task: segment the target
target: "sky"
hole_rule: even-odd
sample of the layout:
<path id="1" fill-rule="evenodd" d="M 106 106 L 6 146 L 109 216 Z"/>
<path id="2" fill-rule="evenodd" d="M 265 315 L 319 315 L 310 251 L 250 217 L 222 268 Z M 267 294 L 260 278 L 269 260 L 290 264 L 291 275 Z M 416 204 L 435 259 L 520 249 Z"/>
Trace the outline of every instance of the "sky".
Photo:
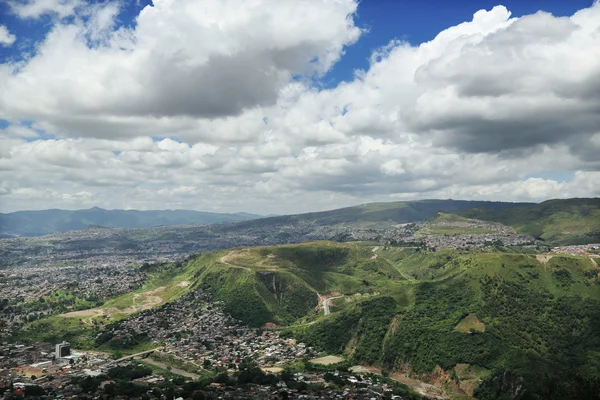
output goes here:
<path id="1" fill-rule="evenodd" d="M 315 211 L 371 202 L 438 198 L 540 202 L 551 198 L 600 197 L 600 3 L 596 1 L 464 1 L 304 0 L 158 0 L 154 1 L 8 0 L 0 2 L 0 212 L 53 208 L 184 209 L 281 214 Z"/>

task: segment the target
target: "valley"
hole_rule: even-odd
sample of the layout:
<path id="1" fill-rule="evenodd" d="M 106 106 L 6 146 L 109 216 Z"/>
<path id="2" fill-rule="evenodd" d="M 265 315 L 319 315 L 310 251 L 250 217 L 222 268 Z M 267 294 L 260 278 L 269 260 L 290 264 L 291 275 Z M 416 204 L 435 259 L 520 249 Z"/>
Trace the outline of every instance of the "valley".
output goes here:
<path id="1" fill-rule="evenodd" d="M 238 382 L 253 368 L 263 368 L 254 379 L 268 389 L 270 376 L 285 376 L 286 388 L 307 381 L 311 390 L 338 387 L 360 394 L 364 388 L 358 379 L 382 382 L 379 394 L 404 391 L 405 396 L 454 399 L 537 398 L 590 398 L 600 386 L 598 330 L 600 326 L 600 245 L 591 242 L 565 245 L 526 235 L 524 229 L 471 216 L 482 211 L 437 211 L 426 220 L 365 228 L 349 223 L 327 226 L 305 221 L 280 225 L 282 217 L 203 227 L 164 227 L 157 230 L 77 231 L 33 239 L 4 239 L 10 261 L 2 268 L 2 336 L 7 343 L 35 346 L 66 341 L 77 351 L 99 352 L 118 361 L 96 370 L 107 375 L 112 368 L 149 368 L 156 377 L 178 375 L 180 379 L 202 382 L 216 390 Z M 78 360 L 72 372 L 57 365 L 53 373 L 65 383 L 93 368 L 89 361 Z M 204 247 L 205 251 L 170 253 L 171 245 L 178 246 L 178 237 Z M 136 249 L 119 246 L 122 240 L 138 240 Z M 73 246 L 74 236 L 99 232 Z M 21 368 L 8 357 L 0 368 Z M 243 245 L 228 247 L 222 240 L 226 237 Z M 30 365 L 45 361 L 37 355 Z M 378 204 L 375 212 L 390 210 Z M 281 235 L 285 230 L 299 235 Z M 160 253 L 159 244 L 169 250 Z M 153 250 L 161 256 L 152 259 Z"/>

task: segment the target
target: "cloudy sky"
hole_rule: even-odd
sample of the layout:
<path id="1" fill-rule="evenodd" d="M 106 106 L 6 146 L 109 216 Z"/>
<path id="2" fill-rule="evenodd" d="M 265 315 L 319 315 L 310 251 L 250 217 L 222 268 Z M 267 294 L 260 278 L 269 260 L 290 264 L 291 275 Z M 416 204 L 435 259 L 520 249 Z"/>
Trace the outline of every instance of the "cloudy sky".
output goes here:
<path id="1" fill-rule="evenodd" d="M 0 211 L 55 208 L 73 209 L 89 207 L 151 209 L 180 208 L 222 212 L 291 213 L 326 209 L 375 201 L 434 198 L 541 201 L 551 198 L 600 196 L 600 2 L 587 1 L 509 1 L 502 4 L 486 1 L 463 1 L 289 0 L 155 0 L 151 5 L 142 1 L 10 0 L 0 2 Z"/>

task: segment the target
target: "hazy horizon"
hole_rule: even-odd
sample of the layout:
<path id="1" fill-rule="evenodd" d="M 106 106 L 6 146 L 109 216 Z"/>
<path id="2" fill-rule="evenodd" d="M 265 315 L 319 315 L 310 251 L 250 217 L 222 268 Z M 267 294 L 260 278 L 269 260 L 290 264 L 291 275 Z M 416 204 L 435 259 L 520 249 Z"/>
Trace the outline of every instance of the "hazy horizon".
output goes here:
<path id="1" fill-rule="evenodd" d="M 370 202 L 439 198 L 505 201 L 541 201 L 552 198 L 600 196 L 600 99 L 598 93 L 600 4 L 591 0 L 528 2 L 511 1 L 418 2 L 306 1 L 300 9 L 294 1 L 191 1 L 87 2 L 83 0 L 18 0 L 0 3 L 0 170 L 0 211 L 55 208 L 190 209 L 216 212 L 241 212 L 285 214 L 337 208 Z"/>

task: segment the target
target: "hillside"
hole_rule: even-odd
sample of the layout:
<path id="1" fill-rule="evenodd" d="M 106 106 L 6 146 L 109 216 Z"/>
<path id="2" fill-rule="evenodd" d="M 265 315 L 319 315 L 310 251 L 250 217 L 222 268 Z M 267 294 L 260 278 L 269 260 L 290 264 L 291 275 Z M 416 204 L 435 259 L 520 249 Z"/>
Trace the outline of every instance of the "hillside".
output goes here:
<path id="1" fill-rule="evenodd" d="M 398 295 L 392 292 L 356 303 L 320 320 L 314 324 L 293 329 L 293 335 L 310 344 L 335 352 L 348 353 L 368 364 L 379 365 L 390 370 L 408 370 L 424 379 L 437 379 L 443 374 L 468 394 L 473 394 L 479 399 L 569 399 L 596 398 L 600 388 L 600 342 L 597 333 L 600 328 L 600 281 L 597 267 L 587 258 L 570 256 L 538 257 L 531 255 L 496 253 L 460 253 L 449 251 L 433 253 L 418 251 L 391 249 L 379 254 L 393 260 L 415 285 L 405 287 L 407 302 L 398 301 Z"/>
<path id="2" fill-rule="evenodd" d="M 148 211 L 126 210 L 107 210 L 95 207 L 87 210 L 57 210 L 23 211 L 0 214 L 0 233 L 3 237 L 18 236 L 39 236 L 56 232 L 82 229 L 92 226 L 99 226 L 109 228 L 145 228 L 166 225 L 197 224 L 208 224 L 226 222 L 242 221 L 262 217 L 258 215 L 243 213 L 232 214 L 204 212 L 185 210 L 156 210 Z"/>
<path id="3" fill-rule="evenodd" d="M 407 281 L 396 268 L 384 259 L 373 259 L 372 246 L 366 246 L 355 243 L 311 242 L 298 245 L 244 248 L 200 254 L 181 264 L 169 264 L 152 267 L 152 276 L 143 288 L 107 301 L 98 308 L 55 316 L 35 322 L 30 328 L 35 337 L 47 341 L 66 339 L 81 347 L 90 347 L 91 321 L 102 324 L 125 318 L 148 307 L 155 307 L 173 300 L 196 288 L 202 288 L 212 293 L 215 300 L 223 302 L 225 310 L 234 317 L 253 327 L 259 327 L 269 322 L 277 324 L 290 324 L 310 314 L 318 315 L 319 296 L 334 293 L 351 294 L 395 291 Z"/>
<path id="4" fill-rule="evenodd" d="M 596 243 L 600 242 L 600 198 L 577 198 L 573 199 L 561 199 L 551 200 L 538 204 L 523 205 L 509 210 L 505 209 L 473 208 L 475 209 L 459 212 L 458 214 L 465 217 L 489 221 L 499 222 L 514 228 L 520 233 L 540 238 L 550 243 L 558 245 Z"/>
<path id="5" fill-rule="evenodd" d="M 130 315 L 171 301 L 199 287 L 222 303 L 225 311 L 250 326 L 257 327 L 270 323 L 290 326 L 285 333 L 326 352 L 349 355 L 359 363 L 381 367 L 391 372 L 407 371 L 424 380 L 446 379 L 446 384 L 481 400 L 502 398 L 545 399 L 595 398 L 600 389 L 600 286 L 599 269 L 589 257 L 493 252 L 486 250 L 468 252 L 452 250 L 430 252 L 417 248 L 383 247 L 364 242 L 342 243 L 324 241 L 294 245 L 242 248 L 201 254 L 180 264 L 153 266 L 151 278 L 142 289 L 110 300 L 98 308 L 45 318 L 28 325 L 22 337 L 38 341 L 68 340 L 78 347 L 99 348 L 93 338 L 100 334 L 102 325 L 125 319 Z M 319 304 L 325 297 L 345 296 L 329 303 L 332 313 L 325 316 Z M 141 342 L 130 352 L 153 345 Z"/>
<path id="6" fill-rule="evenodd" d="M 509 209 L 533 203 L 521 203 L 453 200 L 420 200 L 418 201 L 371 203 L 327 211 L 266 218 L 246 222 L 240 225 L 247 226 L 262 226 L 266 227 L 299 222 L 308 222 L 320 225 L 348 224 L 354 226 L 366 228 L 377 227 L 388 227 L 400 224 L 426 220 L 440 211 L 449 212 L 456 212 L 475 208 L 490 209 Z"/>

